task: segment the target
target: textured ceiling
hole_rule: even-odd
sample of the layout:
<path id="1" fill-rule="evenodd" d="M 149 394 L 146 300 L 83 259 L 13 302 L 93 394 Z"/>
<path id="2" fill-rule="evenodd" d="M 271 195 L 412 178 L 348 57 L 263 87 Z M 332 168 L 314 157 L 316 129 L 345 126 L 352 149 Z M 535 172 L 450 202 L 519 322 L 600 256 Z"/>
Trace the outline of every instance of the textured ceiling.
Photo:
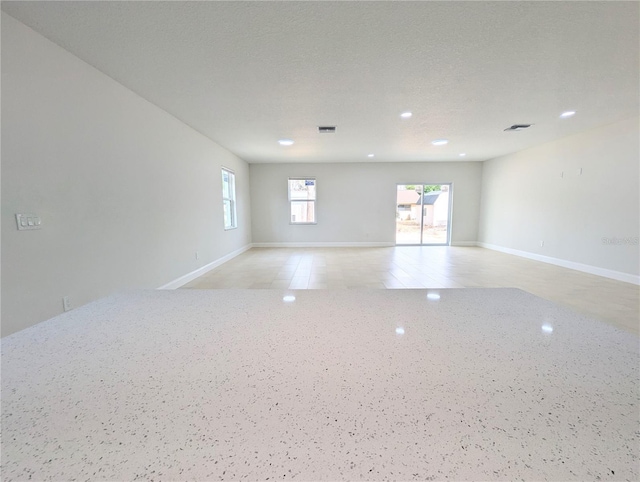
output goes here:
<path id="1" fill-rule="evenodd" d="M 99 2 L 2 2 L 3 10 L 249 162 L 313 162 L 484 160 L 639 114 L 639 11 L 637 2 Z M 502 132 L 514 123 L 534 123 L 526 132 Z M 337 134 L 317 134 L 318 125 L 337 125 Z M 429 143 L 435 138 L 448 138 L 450 144 L 436 148 Z M 565 110 L 577 110 L 575 117 L 563 121 L 557 116 Z M 276 140 L 284 137 L 296 140 L 292 147 L 281 147 Z M 414 112 L 408 121 L 398 117 L 405 109 Z"/>

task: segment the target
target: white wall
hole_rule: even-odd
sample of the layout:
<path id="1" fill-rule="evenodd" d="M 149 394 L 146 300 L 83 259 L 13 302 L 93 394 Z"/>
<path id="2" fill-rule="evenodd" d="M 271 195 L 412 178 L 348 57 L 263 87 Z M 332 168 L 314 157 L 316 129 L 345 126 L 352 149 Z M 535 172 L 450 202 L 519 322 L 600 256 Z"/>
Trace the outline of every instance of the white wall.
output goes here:
<path id="1" fill-rule="evenodd" d="M 485 162 L 483 170 L 481 215 L 479 241 L 495 247 L 519 251 L 525 254 L 548 257 L 581 265 L 585 270 L 627 281 L 634 281 L 633 277 L 639 274 L 639 246 L 635 244 L 604 244 L 603 238 L 638 238 L 640 229 L 639 194 L 639 118 L 632 118 L 624 121 L 591 130 L 517 153 Z"/>
<path id="2" fill-rule="evenodd" d="M 2 13 L 2 335 L 6 335 L 62 312 L 62 296 L 69 296 L 73 305 L 77 306 L 115 291 L 128 288 L 155 288 L 251 243 L 248 164 L 19 22 Z M 223 165 L 236 171 L 239 229 L 224 232 L 220 169 Z M 40 231 L 17 231 L 14 213 L 37 213 L 44 223 Z"/>
<path id="3" fill-rule="evenodd" d="M 250 164 L 253 242 L 262 244 L 303 243 L 362 243 L 395 244 L 395 215 L 396 187 L 398 183 L 424 184 L 453 183 L 452 243 L 476 242 L 477 236 L 482 164 L 469 162 L 432 162 L 424 163 L 278 164 Z M 303 176 L 315 177 L 317 181 L 317 225 L 290 225 L 287 192 L 287 178 Z"/>

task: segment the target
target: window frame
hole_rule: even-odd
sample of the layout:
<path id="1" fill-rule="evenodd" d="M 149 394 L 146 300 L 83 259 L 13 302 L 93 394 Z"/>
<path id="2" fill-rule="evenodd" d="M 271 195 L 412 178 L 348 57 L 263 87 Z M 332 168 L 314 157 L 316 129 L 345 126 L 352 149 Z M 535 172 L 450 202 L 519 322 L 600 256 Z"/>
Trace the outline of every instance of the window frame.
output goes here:
<path id="1" fill-rule="evenodd" d="M 289 208 L 289 225 L 318 225 L 317 218 L 316 206 L 317 200 L 317 178 L 312 176 L 298 176 L 296 177 L 289 177 L 287 181 L 287 192 Z M 314 198 L 312 199 L 292 199 L 291 194 L 290 181 L 313 181 L 315 189 Z M 292 207 L 294 202 L 302 202 L 313 203 L 313 222 L 302 222 L 292 221 Z"/>
<path id="2" fill-rule="evenodd" d="M 237 221 L 236 200 L 235 172 L 232 170 L 223 166 L 221 169 L 223 208 L 223 217 L 224 229 L 225 231 L 237 229 L 238 225 Z M 229 177 L 229 197 L 225 197 L 225 192 L 224 183 L 225 185 L 224 176 L 226 172 Z M 229 226 L 227 226 L 225 217 L 226 205 L 227 201 L 229 203 L 231 222 Z"/>

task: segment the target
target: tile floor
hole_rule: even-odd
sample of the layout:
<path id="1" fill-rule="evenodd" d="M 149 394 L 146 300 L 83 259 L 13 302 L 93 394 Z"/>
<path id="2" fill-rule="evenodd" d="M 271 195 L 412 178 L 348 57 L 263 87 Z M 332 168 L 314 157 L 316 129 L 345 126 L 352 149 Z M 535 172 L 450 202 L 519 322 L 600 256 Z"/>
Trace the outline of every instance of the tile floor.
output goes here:
<path id="1" fill-rule="evenodd" d="M 254 248 L 184 286 L 184 288 L 213 289 L 241 288 L 262 289 L 383 289 L 493 287 L 515 287 L 571 308 L 578 312 L 607 322 L 634 334 L 640 333 L 640 286 L 630 284 L 482 248 L 465 247 L 384 247 L 380 248 Z"/>

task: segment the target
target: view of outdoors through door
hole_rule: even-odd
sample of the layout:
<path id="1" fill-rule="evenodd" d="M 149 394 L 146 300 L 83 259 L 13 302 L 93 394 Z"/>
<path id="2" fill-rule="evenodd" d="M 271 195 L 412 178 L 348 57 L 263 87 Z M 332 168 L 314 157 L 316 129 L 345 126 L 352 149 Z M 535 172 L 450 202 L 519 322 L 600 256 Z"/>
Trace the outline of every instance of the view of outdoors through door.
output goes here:
<path id="1" fill-rule="evenodd" d="M 432 185 L 403 184 L 397 186 L 396 211 L 396 245 L 449 245 L 450 184 Z"/>

